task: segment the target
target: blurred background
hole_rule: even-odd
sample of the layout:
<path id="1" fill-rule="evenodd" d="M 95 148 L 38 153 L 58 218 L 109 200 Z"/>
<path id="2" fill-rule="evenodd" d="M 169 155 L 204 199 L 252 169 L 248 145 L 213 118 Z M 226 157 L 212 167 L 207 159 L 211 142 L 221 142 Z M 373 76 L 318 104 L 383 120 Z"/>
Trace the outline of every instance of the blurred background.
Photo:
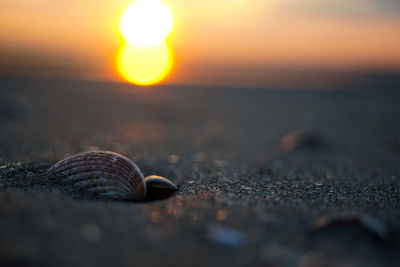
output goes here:
<path id="1" fill-rule="evenodd" d="M 400 2 L 396 0 L 338 0 L 334 1 L 312 0 L 223 0 L 219 1 L 165 0 L 175 15 L 175 29 L 169 40 L 174 53 L 174 67 L 163 83 L 172 84 L 251 87 L 303 87 L 330 88 L 375 74 L 397 74 L 400 69 Z M 130 0 L 77 0 L 63 1 L 41 0 L 0 0 L 0 73 L 39 75 L 106 81 L 123 81 L 116 68 L 116 56 L 122 41 L 118 31 L 119 16 Z"/>

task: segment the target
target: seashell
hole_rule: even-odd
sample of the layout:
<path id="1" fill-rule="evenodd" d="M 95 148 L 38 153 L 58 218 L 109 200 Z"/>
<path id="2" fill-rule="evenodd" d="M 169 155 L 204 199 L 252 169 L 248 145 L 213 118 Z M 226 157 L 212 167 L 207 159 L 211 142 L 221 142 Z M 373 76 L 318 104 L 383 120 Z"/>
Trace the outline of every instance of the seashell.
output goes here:
<path id="1" fill-rule="evenodd" d="M 152 175 L 145 178 L 147 190 L 146 198 L 149 199 L 153 200 L 158 199 L 163 199 L 168 197 L 174 193 L 172 192 L 178 191 L 177 187 L 174 183 L 167 179 L 163 177 L 156 175 Z"/>
<path id="2" fill-rule="evenodd" d="M 177 186 L 172 182 L 164 177 L 153 175 L 145 178 L 137 165 L 132 161 L 126 157 L 117 153 L 109 151 L 91 151 L 84 152 L 71 156 L 56 163 L 47 170 L 48 175 L 63 177 L 64 181 L 72 183 L 75 186 L 85 188 L 89 191 L 94 192 L 111 199 L 128 200 L 139 201 L 147 199 L 160 199 L 170 196 L 174 192 L 178 190 Z M 149 198 L 147 192 L 151 193 Z"/>

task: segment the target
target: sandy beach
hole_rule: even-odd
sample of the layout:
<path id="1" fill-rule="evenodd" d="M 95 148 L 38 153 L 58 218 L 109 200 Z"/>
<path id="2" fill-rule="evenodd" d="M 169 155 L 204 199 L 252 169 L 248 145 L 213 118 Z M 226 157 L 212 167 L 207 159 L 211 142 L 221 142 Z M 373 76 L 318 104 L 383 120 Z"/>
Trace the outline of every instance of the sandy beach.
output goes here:
<path id="1" fill-rule="evenodd" d="M 0 106 L 0 266 L 340 266 L 399 266 L 400 196 L 400 92 L 395 84 L 373 84 L 364 88 L 346 88 L 342 90 L 294 90 L 214 88 L 182 86 L 158 86 L 143 88 L 127 84 L 5 76 L 0 79 L 1 93 Z M 179 191 L 167 200 L 148 202 L 123 202 L 100 199 L 59 181 L 50 178 L 44 173 L 52 164 L 70 155 L 88 150 L 108 150 L 120 153 L 135 161 L 145 175 L 156 174 L 169 178 L 179 186 Z"/>

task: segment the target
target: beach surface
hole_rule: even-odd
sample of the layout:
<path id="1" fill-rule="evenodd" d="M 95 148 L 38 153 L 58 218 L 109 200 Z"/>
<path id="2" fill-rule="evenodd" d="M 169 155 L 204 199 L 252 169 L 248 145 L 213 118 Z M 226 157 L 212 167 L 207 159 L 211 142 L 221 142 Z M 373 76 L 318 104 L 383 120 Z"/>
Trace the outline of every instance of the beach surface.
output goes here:
<path id="1" fill-rule="evenodd" d="M 0 266 L 303 266 L 399 266 L 400 196 L 400 92 L 396 86 L 371 85 L 367 88 L 346 88 L 342 90 L 295 90 L 211 88 L 183 86 L 157 86 L 144 88 L 125 84 L 57 79 L 4 76 L 0 81 Z M 45 174 L 46 169 L 62 158 L 87 150 L 109 150 L 120 153 L 135 161 L 145 175 L 157 174 L 169 178 L 179 186 L 179 192 L 165 200 L 146 202 L 125 202 L 102 200 L 66 184 L 56 183 Z"/>

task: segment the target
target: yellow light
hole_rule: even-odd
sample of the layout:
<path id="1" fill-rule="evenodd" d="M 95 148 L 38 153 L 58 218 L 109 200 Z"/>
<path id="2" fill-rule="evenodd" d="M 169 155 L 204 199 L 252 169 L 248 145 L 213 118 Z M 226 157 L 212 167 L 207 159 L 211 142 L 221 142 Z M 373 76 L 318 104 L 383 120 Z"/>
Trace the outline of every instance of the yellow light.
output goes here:
<path id="1" fill-rule="evenodd" d="M 174 24 L 174 20 L 172 12 L 168 5 L 161 1 L 157 0 L 137 0 L 128 5 L 124 10 L 119 21 L 119 30 L 122 36 L 129 44 L 144 47 L 151 46 L 164 41 L 171 34 Z"/>
<path id="2" fill-rule="evenodd" d="M 133 83 L 141 85 L 149 85 L 154 84 L 164 79 L 171 69 L 173 61 L 172 51 L 165 42 L 159 44 L 151 47 L 139 47 L 126 44 L 120 49 L 118 56 L 118 69 L 124 78 Z"/>

